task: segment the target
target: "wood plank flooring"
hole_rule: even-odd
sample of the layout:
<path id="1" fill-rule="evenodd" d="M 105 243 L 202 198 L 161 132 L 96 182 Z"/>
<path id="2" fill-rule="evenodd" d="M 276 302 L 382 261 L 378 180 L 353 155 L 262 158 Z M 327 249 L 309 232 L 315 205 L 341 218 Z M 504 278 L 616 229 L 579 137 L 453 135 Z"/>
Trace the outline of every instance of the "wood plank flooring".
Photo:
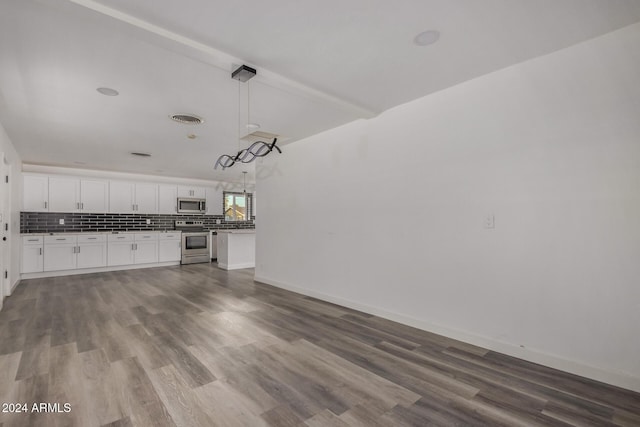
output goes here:
<path id="1" fill-rule="evenodd" d="M 253 270 L 225 271 L 208 264 L 178 266 L 23 281 L 0 313 L 0 403 L 27 403 L 27 413 L 0 413 L 0 426 L 374 426 L 640 426 L 640 394 L 571 375 L 266 285 L 252 282 Z M 31 412 L 33 403 L 59 403 L 56 412 Z M 71 412 L 64 412 L 64 403 L 70 404 Z"/>

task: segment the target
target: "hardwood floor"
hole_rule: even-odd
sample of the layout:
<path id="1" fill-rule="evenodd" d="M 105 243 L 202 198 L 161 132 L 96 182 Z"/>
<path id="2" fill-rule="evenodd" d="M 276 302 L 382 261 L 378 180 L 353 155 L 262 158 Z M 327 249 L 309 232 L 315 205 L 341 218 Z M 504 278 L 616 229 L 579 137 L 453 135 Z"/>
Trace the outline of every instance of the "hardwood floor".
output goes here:
<path id="1" fill-rule="evenodd" d="M 27 403 L 27 412 L 0 413 L 0 427 L 21 426 L 477 426 L 640 426 L 640 394 L 529 363 L 328 303 L 253 282 L 253 270 L 225 271 L 208 264 L 191 265 L 23 281 L 0 313 L 0 403 Z M 33 403 L 59 403 L 54 412 L 31 411 Z M 64 403 L 70 404 L 71 412 L 64 412 Z"/>

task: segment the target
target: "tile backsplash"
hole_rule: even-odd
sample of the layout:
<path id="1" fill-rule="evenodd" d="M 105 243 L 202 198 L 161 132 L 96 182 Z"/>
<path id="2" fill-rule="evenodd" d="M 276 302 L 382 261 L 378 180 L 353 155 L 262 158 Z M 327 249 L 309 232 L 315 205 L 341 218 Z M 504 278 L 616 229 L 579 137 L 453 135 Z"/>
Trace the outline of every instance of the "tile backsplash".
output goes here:
<path id="1" fill-rule="evenodd" d="M 35 212 L 21 212 L 20 219 L 20 233 L 82 232 L 136 231 L 158 231 L 173 230 L 175 220 L 200 220 L 204 222 L 204 228 L 208 230 L 238 228 L 255 228 L 252 216 L 252 221 L 242 222 L 225 222 L 223 215 L 187 215 L 143 214 L 86 213 L 57 213 Z M 64 224 L 60 224 L 60 219 L 64 219 Z M 221 224 L 216 224 L 216 220 L 220 220 Z M 151 224 L 146 223 L 148 218 Z"/>

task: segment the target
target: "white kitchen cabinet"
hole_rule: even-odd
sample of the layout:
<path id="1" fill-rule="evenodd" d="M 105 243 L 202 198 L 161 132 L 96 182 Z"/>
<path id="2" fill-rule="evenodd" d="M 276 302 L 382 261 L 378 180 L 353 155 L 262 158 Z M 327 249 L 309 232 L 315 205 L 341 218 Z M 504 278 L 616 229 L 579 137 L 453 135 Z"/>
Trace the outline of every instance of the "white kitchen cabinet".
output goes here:
<path id="1" fill-rule="evenodd" d="M 160 262 L 181 261 L 181 233 L 177 232 L 171 233 L 160 233 L 159 236 L 158 261 Z"/>
<path id="2" fill-rule="evenodd" d="M 184 185 L 178 185 L 178 197 L 189 198 L 199 198 L 203 199 L 206 198 L 206 191 L 205 187 L 201 187 Z"/>
<path id="3" fill-rule="evenodd" d="M 206 187 L 206 213 L 209 215 L 223 215 L 223 191 L 221 188 L 213 187 Z"/>
<path id="4" fill-rule="evenodd" d="M 134 195 L 135 199 L 134 203 L 135 207 L 135 213 L 146 214 L 158 214 L 158 184 L 139 183 L 135 183 L 135 193 Z"/>
<path id="5" fill-rule="evenodd" d="M 104 213 L 109 211 L 109 194 L 108 190 L 109 186 L 109 182 L 105 180 L 91 179 L 80 179 L 80 207 L 82 212 L 99 213 Z"/>
<path id="6" fill-rule="evenodd" d="M 116 234 L 114 235 L 108 235 L 107 254 L 107 265 L 112 266 L 129 265 L 134 264 L 134 238 L 133 234 Z"/>
<path id="7" fill-rule="evenodd" d="M 135 233 L 134 244 L 134 263 L 137 264 L 158 263 L 158 233 Z"/>
<path id="8" fill-rule="evenodd" d="M 69 236 L 57 235 L 45 236 L 44 241 L 44 271 L 72 270 L 76 268 L 77 236 L 73 235 Z"/>
<path id="9" fill-rule="evenodd" d="M 45 175 L 34 175 L 25 173 L 23 176 L 23 211 L 28 212 L 48 212 L 48 177 Z"/>
<path id="10" fill-rule="evenodd" d="M 111 181 L 109 185 L 109 211 L 113 213 L 128 213 L 155 214 L 158 210 L 157 202 L 158 198 L 158 186 L 155 184 L 124 182 L 125 181 Z"/>
<path id="11" fill-rule="evenodd" d="M 23 236 L 22 241 L 23 244 L 22 249 L 21 272 L 24 273 L 29 273 L 42 272 L 44 267 L 43 244 L 43 236 Z"/>
<path id="12" fill-rule="evenodd" d="M 134 213 L 134 204 L 135 184 L 130 182 L 116 181 L 109 181 L 109 212 L 116 213 Z"/>
<path id="13" fill-rule="evenodd" d="M 79 212 L 81 207 L 80 194 L 80 178 L 57 176 L 50 176 L 48 186 L 49 212 Z"/>
<path id="14" fill-rule="evenodd" d="M 81 235 L 77 236 L 76 268 L 90 268 L 105 267 L 107 264 L 107 244 L 105 235 L 95 234 L 97 235 Z"/>
<path id="15" fill-rule="evenodd" d="M 177 185 L 168 185 L 160 184 L 158 187 L 158 213 L 163 214 L 177 214 Z"/>

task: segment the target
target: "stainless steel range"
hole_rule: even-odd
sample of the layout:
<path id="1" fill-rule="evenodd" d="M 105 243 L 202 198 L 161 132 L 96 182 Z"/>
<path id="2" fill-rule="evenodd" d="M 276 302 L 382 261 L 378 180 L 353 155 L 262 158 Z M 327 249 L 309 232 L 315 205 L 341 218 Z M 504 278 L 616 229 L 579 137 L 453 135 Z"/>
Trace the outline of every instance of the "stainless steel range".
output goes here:
<path id="1" fill-rule="evenodd" d="M 210 233 L 204 230 L 204 221 L 193 221 L 175 221 L 175 229 L 182 231 L 182 241 L 181 264 L 188 264 L 195 263 L 210 262 Z"/>

